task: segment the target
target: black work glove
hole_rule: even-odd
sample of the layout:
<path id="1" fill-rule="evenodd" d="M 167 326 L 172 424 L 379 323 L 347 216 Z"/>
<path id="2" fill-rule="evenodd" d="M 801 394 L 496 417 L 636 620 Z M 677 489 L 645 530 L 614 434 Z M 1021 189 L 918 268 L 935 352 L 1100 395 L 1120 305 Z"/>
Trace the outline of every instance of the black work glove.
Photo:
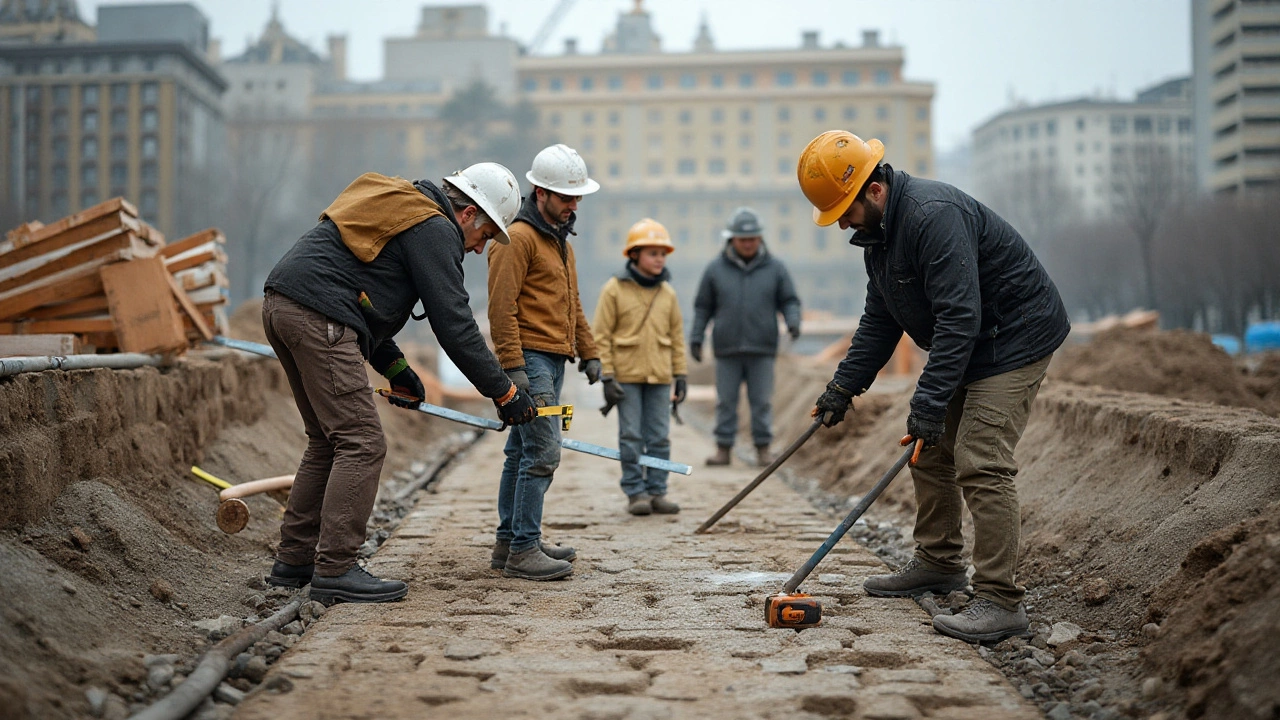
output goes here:
<path id="1" fill-rule="evenodd" d="M 530 391 L 531 385 L 525 367 L 520 367 L 505 371 L 508 377 L 517 388 L 526 392 Z"/>
<path id="2" fill-rule="evenodd" d="M 388 398 L 389 402 L 399 407 L 411 409 L 417 409 L 425 398 L 425 388 L 421 380 L 402 357 L 395 361 L 386 370 L 384 375 L 390 382 L 393 393 L 414 398 L 413 401 L 394 396 Z"/>
<path id="3" fill-rule="evenodd" d="M 678 405 L 684 402 L 687 396 L 687 379 L 685 375 L 677 375 L 674 377 L 673 404 Z"/>
<path id="4" fill-rule="evenodd" d="M 945 421 L 932 419 L 924 417 L 915 411 L 911 411 L 907 420 L 907 433 L 915 440 L 922 440 L 926 449 L 938 445 L 941 441 L 945 432 Z"/>
<path id="5" fill-rule="evenodd" d="M 605 406 L 601 408 L 602 415 L 607 416 L 610 410 L 625 399 L 626 395 L 624 388 L 612 378 L 610 377 L 603 380 L 603 393 L 605 400 Z"/>
<path id="6" fill-rule="evenodd" d="M 579 362 L 578 367 L 579 371 L 584 373 L 588 379 L 589 385 L 593 385 L 600 381 L 602 372 L 602 362 L 598 359 L 584 359 Z"/>
<path id="7" fill-rule="evenodd" d="M 827 384 L 826 389 L 819 397 L 811 414 L 812 417 L 819 418 L 824 426 L 831 427 L 837 424 L 843 420 L 847 411 L 851 409 L 853 393 L 833 380 Z"/>
<path id="8" fill-rule="evenodd" d="M 793 341 L 799 338 L 801 334 L 801 328 L 798 326 L 788 327 L 788 333 Z"/>
<path id="9" fill-rule="evenodd" d="M 532 421 L 537 418 L 537 407 L 533 398 L 527 390 L 517 386 L 515 394 L 504 403 L 496 399 L 494 401 L 499 417 L 506 426 L 521 425 Z"/>
<path id="10" fill-rule="evenodd" d="M 703 359 L 703 348 L 702 343 L 698 342 L 689 344 L 689 354 L 695 361 L 701 363 Z"/>

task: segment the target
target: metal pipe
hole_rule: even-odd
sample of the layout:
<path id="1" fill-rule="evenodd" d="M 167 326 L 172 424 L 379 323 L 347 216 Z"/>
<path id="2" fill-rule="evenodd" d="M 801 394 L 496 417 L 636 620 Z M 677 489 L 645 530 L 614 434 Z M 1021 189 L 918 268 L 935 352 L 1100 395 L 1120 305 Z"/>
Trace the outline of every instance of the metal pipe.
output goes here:
<path id="1" fill-rule="evenodd" d="M 164 360 L 164 356 L 136 353 L 117 353 L 100 355 L 88 354 L 82 355 L 13 357 L 0 359 L 0 378 L 30 372 L 40 372 L 50 370 L 76 370 L 100 368 L 115 369 L 126 369 L 160 365 Z"/>

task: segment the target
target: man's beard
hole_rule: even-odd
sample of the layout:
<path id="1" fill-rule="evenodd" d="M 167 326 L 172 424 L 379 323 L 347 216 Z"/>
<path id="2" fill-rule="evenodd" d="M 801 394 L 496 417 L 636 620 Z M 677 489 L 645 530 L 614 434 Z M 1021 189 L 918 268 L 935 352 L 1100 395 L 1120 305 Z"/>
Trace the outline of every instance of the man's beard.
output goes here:
<path id="1" fill-rule="evenodd" d="M 884 232 L 882 227 L 883 217 L 883 211 L 875 206 L 868 198 L 864 197 L 860 201 L 862 204 L 864 211 L 865 228 L 859 228 L 858 233 L 864 237 L 880 240 L 884 240 Z"/>

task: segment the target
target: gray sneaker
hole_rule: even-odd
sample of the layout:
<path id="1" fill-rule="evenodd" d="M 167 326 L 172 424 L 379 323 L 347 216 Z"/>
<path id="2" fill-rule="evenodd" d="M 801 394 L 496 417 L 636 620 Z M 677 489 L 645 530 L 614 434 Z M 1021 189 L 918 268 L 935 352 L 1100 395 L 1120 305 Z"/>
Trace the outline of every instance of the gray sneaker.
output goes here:
<path id="1" fill-rule="evenodd" d="M 939 615 L 934 617 L 933 626 L 937 632 L 972 643 L 997 642 L 1013 636 L 1026 636 L 1029 625 L 1024 605 L 1020 603 L 1015 610 L 1008 610 L 984 598 L 977 598 L 967 606 L 965 610 L 957 615 Z"/>
<path id="2" fill-rule="evenodd" d="M 877 597 L 902 597 L 917 596 L 929 591 L 941 595 L 965 588 L 968 583 L 966 572 L 943 573 L 928 569 L 918 560 L 913 558 L 894 574 L 871 576 L 863 584 L 864 589 L 869 595 Z"/>
<path id="3" fill-rule="evenodd" d="M 678 504 L 667 499 L 665 495 L 652 495 L 650 503 L 652 512 L 658 514 L 676 514 L 681 510 Z"/>
<path id="4" fill-rule="evenodd" d="M 649 515 L 653 512 L 652 501 L 652 496 L 646 493 L 639 493 L 632 496 L 628 496 L 627 512 L 632 515 L 641 516 L 645 516 Z"/>
<path id="5" fill-rule="evenodd" d="M 539 546 L 547 556 L 557 560 L 572 562 L 576 560 L 576 550 L 572 547 L 563 547 L 559 545 L 545 545 L 540 539 Z M 510 541 L 496 541 L 491 558 L 491 569 L 500 570 L 505 569 L 509 553 Z"/>
<path id="6" fill-rule="evenodd" d="M 573 565 L 567 561 L 550 558 L 538 545 L 522 552 L 509 554 L 502 574 L 507 577 L 539 581 L 553 580 L 569 576 L 573 571 Z"/>

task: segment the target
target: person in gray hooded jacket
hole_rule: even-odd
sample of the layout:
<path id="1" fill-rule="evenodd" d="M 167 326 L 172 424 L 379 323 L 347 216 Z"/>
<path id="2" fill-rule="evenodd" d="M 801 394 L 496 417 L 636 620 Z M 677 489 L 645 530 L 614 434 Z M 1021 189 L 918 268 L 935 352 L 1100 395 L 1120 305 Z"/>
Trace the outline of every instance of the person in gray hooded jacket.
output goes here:
<path id="1" fill-rule="evenodd" d="M 715 437 L 718 452 L 707 460 L 707 465 L 728 465 L 738 426 L 738 401 L 741 387 L 745 382 L 751 411 L 751 433 L 757 452 L 757 464 L 763 467 L 772 461 L 769 449 L 772 439 L 772 397 L 775 359 L 778 347 L 778 314 L 782 313 L 789 335 L 795 340 L 801 333 L 801 303 L 785 264 L 768 252 L 763 242 L 761 224 L 754 210 L 744 207 L 736 209 L 724 232 L 726 248 L 704 271 L 695 300 L 695 316 L 690 335 L 690 355 L 700 363 L 707 324 L 713 322 L 712 341 L 716 364 L 716 383 L 717 395 Z"/>

